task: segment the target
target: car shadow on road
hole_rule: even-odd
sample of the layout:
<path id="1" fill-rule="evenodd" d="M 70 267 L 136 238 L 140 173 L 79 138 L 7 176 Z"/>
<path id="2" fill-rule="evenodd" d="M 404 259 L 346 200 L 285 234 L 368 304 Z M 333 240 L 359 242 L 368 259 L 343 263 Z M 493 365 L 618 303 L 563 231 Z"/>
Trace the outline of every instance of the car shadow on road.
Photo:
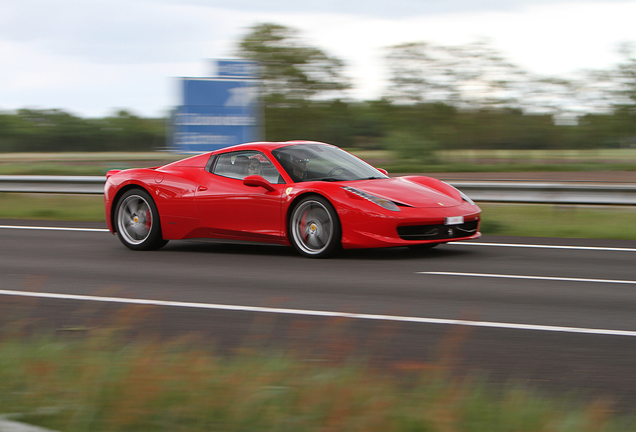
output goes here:
<path id="1" fill-rule="evenodd" d="M 457 257 L 462 257 L 476 253 L 475 251 L 447 248 L 443 245 L 433 249 L 415 250 L 406 247 L 367 249 L 355 249 L 342 251 L 337 257 L 341 259 L 362 260 L 420 260 L 443 259 Z"/>
<path id="2" fill-rule="evenodd" d="M 255 243 L 224 243 L 215 241 L 201 240 L 184 240 L 182 241 L 172 241 L 161 250 L 169 251 L 190 252 L 218 254 L 249 255 L 297 256 L 294 250 L 290 247 L 267 244 Z"/>
<path id="3" fill-rule="evenodd" d="M 214 241 L 184 241 L 172 241 L 161 250 L 179 252 L 190 252 L 216 254 L 253 256 L 267 256 L 286 257 L 300 259 L 308 259 L 299 255 L 292 247 L 257 243 L 225 243 Z M 419 260 L 444 259 L 476 254 L 476 250 L 467 250 L 441 245 L 432 249 L 415 250 L 405 247 L 366 249 L 352 249 L 342 250 L 327 260 L 376 260 L 380 261 L 393 260 Z"/>

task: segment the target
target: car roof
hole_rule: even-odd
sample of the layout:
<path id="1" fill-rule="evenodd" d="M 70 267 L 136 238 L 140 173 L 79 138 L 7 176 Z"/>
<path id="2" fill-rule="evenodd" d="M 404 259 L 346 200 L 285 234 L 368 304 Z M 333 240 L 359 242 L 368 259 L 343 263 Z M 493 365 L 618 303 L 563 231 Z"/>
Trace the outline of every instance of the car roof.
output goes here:
<path id="1" fill-rule="evenodd" d="M 279 148 L 296 145 L 303 144 L 322 145 L 329 146 L 333 146 L 330 144 L 315 141 L 297 140 L 292 141 L 280 142 L 256 142 L 241 144 L 229 147 L 222 148 L 212 152 L 214 154 L 240 150 L 245 149 L 251 149 L 266 150 L 270 151 Z"/>

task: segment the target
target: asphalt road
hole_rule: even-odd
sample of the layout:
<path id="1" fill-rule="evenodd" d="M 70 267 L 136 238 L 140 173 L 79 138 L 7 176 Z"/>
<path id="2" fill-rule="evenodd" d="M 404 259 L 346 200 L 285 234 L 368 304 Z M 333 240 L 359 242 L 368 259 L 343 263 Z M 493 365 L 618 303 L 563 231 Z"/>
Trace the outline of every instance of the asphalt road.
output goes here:
<path id="1" fill-rule="evenodd" d="M 583 395 L 611 397 L 619 409 L 631 411 L 636 407 L 636 241 L 485 237 L 476 242 L 444 245 L 429 251 L 415 253 L 405 248 L 346 252 L 332 260 L 312 260 L 297 256 L 291 248 L 271 246 L 225 245 L 190 241 L 172 242 L 158 252 L 134 252 L 127 249 L 100 224 L 0 220 L 0 323 L 19 323 L 28 329 L 51 328 L 61 331 L 109 325 L 127 326 L 132 333 L 160 337 L 189 335 L 222 351 L 244 346 L 291 347 L 319 360 L 360 356 L 381 367 L 392 368 L 406 365 L 449 364 L 456 373 L 485 373 L 495 383 L 512 379 L 558 393 L 576 391 Z M 94 230 L 14 229 L 18 225 L 36 227 L 71 227 Z"/>

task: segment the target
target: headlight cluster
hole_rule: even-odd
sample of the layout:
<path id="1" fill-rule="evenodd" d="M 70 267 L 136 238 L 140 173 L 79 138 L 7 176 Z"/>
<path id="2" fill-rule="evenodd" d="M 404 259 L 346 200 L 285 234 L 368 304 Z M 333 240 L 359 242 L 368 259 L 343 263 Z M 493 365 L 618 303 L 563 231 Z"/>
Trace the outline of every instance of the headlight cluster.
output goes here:
<path id="1" fill-rule="evenodd" d="M 392 211 L 400 211 L 400 208 L 393 202 L 384 198 L 378 197 L 363 191 L 348 186 L 344 186 L 341 188 L 362 198 L 366 199 L 383 208 Z"/>
<path id="2" fill-rule="evenodd" d="M 462 199 L 471 205 L 476 205 L 473 200 L 460 190 L 453 186 L 445 182 L 441 182 L 443 183 L 459 192 Z"/>

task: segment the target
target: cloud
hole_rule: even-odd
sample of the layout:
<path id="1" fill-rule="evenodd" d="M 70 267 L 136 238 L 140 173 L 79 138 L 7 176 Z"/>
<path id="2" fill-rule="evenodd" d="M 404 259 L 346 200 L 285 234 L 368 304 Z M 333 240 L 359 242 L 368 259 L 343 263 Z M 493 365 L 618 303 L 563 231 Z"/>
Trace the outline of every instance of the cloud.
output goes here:
<path id="1" fill-rule="evenodd" d="M 386 79 L 383 62 L 384 48 L 398 43 L 424 40 L 442 44 L 465 44 L 486 36 L 515 63 L 545 74 L 562 73 L 582 67 L 603 68 L 617 59 L 612 50 L 619 41 L 634 39 L 632 19 L 636 14 L 636 0 L 581 1 L 574 3 L 546 0 L 392 0 L 299 2 L 284 0 L 222 0 L 59 0 L 55 2 L 40 0 L 4 0 L 0 17 L 0 110 L 27 107 L 60 108 L 91 116 L 100 116 L 119 108 L 126 108 L 143 115 L 160 115 L 179 102 L 174 76 L 208 76 L 211 70 L 208 59 L 233 57 L 238 40 L 256 23 L 271 22 L 297 28 L 308 43 L 344 60 L 356 87 L 352 95 L 363 100 L 380 96 Z"/>
<path id="2" fill-rule="evenodd" d="M 162 3 L 171 4 L 183 4 L 221 8 L 230 8 L 237 11 L 250 12 L 294 14 L 321 13 L 354 15 L 369 18 L 407 18 L 419 15 L 444 14 L 448 13 L 499 12 L 517 12 L 528 7 L 569 3 L 570 0 L 445 0 L 349 0 L 345 1 L 339 0 L 306 1 L 290 0 L 232 0 L 230 7 L 227 0 L 158 0 Z M 622 3 L 630 0 L 602 0 L 606 3 Z M 582 0 L 577 3 L 594 2 L 596 0 Z"/>
<path id="3" fill-rule="evenodd" d="M 185 61 L 200 53 L 207 41 L 222 39 L 227 28 L 223 23 L 228 14 L 226 10 L 194 5 L 185 5 L 157 2 L 147 2 L 116 0 L 107 1 L 62 0 L 58 3 L 33 0 L 13 1 L 0 17 L 0 37 L 3 41 L 32 45 L 43 53 L 80 57 L 92 62 L 103 63 L 141 63 L 163 61 Z"/>

